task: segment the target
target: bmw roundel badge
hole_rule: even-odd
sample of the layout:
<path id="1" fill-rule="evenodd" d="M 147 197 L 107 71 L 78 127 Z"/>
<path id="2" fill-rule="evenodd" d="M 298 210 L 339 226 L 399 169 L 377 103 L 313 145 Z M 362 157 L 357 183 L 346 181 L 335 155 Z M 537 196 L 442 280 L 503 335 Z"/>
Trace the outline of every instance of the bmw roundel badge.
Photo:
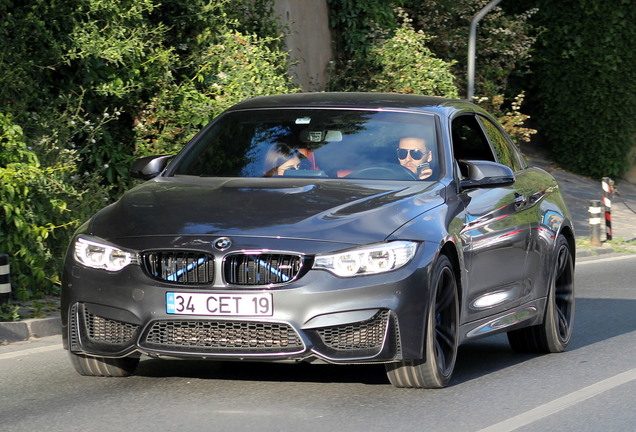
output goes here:
<path id="1" fill-rule="evenodd" d="M 216 249 L 220 251 L 224 251 L 231 247 L 232 243 L 232 242 L 229 238 L 225 237 L 221 237 L 221 238 L 216 239 L 213 244 Z"/>

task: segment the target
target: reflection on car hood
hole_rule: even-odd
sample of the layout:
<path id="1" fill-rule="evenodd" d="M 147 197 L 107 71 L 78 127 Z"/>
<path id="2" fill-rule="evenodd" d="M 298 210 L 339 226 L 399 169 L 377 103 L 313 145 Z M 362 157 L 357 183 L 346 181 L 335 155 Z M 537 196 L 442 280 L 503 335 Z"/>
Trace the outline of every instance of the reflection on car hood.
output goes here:
<path id="1" fill-rule="evenodd" d="M 162 235 L 191 235 L 273 237 L 320 240 L 356 244 L 363 244 L 383 240 L 395 230 L 418 215 L 442 203 L 439 185 L 424 183 L 321 180 L 309 179 L 261 179 L 195 178 L 160 178 L 132 189 L 117 202 L 99 212 L 92 221 L 90 232 L 105 239 Z"/>

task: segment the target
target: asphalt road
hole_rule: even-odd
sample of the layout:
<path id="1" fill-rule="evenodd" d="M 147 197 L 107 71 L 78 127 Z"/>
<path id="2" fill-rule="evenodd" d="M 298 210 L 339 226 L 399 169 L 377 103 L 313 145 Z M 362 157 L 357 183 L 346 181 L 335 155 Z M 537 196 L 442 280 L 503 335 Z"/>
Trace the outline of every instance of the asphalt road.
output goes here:
<path id="1" fill-rule="evenodd" d="M 577 311 L 574 337 L 569 350 L 562 354 L 538 356 L 514 354 L 509 350 L 505 336 L 489 338 L 462 347 L 452 385 L 444 390 L 407 390 L 393 388 L 386 379 L 383 367 L 371 366 L 296 365 L 239 363 L 216 363 L 143 359 L 136 376 L 123 379 L 81 377 L 74 372 L 61 346 L 61 337 L 55 336 L 0 347 L 0 431 L 160 431 L 408 431 L 483 432 L 506 431 L 635 431 L 636 420 L 636 255 L 582 258 L 577 265 Z"/>

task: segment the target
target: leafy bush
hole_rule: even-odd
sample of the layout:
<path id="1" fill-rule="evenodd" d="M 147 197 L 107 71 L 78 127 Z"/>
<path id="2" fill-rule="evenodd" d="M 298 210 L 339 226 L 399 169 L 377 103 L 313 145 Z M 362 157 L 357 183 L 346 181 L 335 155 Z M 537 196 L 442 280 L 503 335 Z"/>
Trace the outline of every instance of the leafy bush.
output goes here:
<path id="1" fill-rule="evenodd" d="M 62 257 L 73 228 L 108 201 L 117 197 L 132 184 L 127 170 L 135 157 L 151 153 L 170 153 L 178 150 L 206 122 L 225 108 L 240 99 L 267 93 L 296 91 L 287 72 L 287 58 L 278 27 L 272 18 L 272 0 L 143 0 L 122 2 L 113 0 L 34 0 L 27 2 L 7 0 L 0 3 L 0 47 L 0 94 L 2 145 L 0 160 L 2 213 L 1 214 L 0 249 L 12 255 L 14 282 L 21 300 L 55 291 Z"/>
<path id="2" fill-rule="evenodd" d="M 517 7 L 517 13 L 510 12 L 498 6 L 482 18 L 477 28 L 477 49 L 475 61 L 475 102 L 494 114 L 513 139 L 518 142 L 528 142 L 536 131 L 528 127 L 527 123 L 529 116 L 521 111 L 525 96 L 525 80 L 537 30 L 529 21 L 538 11 L 532 4 Z M 467 77 L 467 55 L 470 24 L 474 15 L 488 4 L 490 0 L 432 0 L 424 2 L 413 0 L 405 0 L 403 9 L 411 17 L 414 27 L 431 36 L 427 44 L 435 55 L 451 63 L 458 87 L 465 93 Z"/>
<path id="3" fill-rule="evenodd" d="M 141 155 L 163 153 L 173 153 L 179 150 L 188 139 L 215 116 L 236 103 L 247 98 L 261 95 L 293 92 L 298 91 L 287 74 L 287 56 L 282 51 L 270 48 L 272 38 L 261 38 L 232 31 L 228 31 L 216 37 L 216 41 L 198 54 L 198 70 L 187 80 L 178 82 L 174 80 L 166 84 L 144 108 L 137 118 L 135 129 L 137 136 L 137 154 Z"/>
<path id="4" fill-rule="evenodd" d="M 408 17 L 402 16 L 404 22 L 398 27 L 398 14 L 392 9 L 399 1 L 370 2 L 351 0 L 329 0 L 331 27 L 335 31 L 337 43 L 341 48 L 332 73 L 330 89 L 337 91 L 369 91 L 435 95 L 449 97 L 457 97 L 457 91 L 450 68 L 452 64 L 435 57 L 427 45 L 430 40 L 423 32 L 415 31 L 410 24 Z"/>
<path id="5" fill-rule="evenodd" d="M 531 55 L 531 50 L 536 38 L 536 30 L 528 21 L 538 11 L 530 4 L 517 13 L 508 13 L 501 7 L 497 7 L 487 14 L 478 24 L 477 33 L 475 80 L 476 95 L 491 98 L 504 93 L 507 97 L 516 95 L 521 92 L 517 89 L 509 94 L 509 80 L 511 75 L 520 73 L 526 67 Z M 432 36 L 428 44 L 433 53 L 448 62 L 453 62 L 453 70 L 460 88 L 465 89 L 467 72 L 467 56 L 470 24 L 474 15 L 487 5 L 491 0 L 405 0 L 403 8 L 413 21 L 414 28 Z"/>
<path id="6" fill-rule="evenodd" d="M 525 92 L 521 92 L 509 105 L 505 103 L 503 95 L 496 95 L 491 98 L 484 97 L 478 98 L 475 102 L 488 111 L 494 114 L 497 119 L 513 140 L 518 143 L 523 142 L 531 142 L 532 136 L 538 132 L 526 126 L 530 116 L 521 112 L 521 107 L 525 98 Z"/>
<path id="7" fill-rule="evenodd" d="M 396 29 L 398 24 L 394 9 L 401 0 L 379 0 L 375 1 L 361 0 L 328 0 L 330 25 L 334 44 L 335 59 L 332 65 L 329 90 L 336 91 L 357 91 L 367 86 L 371 67 L 368 63 L 370 51 L 375 43 L 384 39 Z"/>
<path id="8" fill-rule="evenodd" d="M 457 87 L 465 88 L 466 80 L 468 36 L 471 19 L 490 0 L 433 0 L 424 2 L 411 0 L 388 1 L 366 6 L 350 0 L 330 0 L 332 29 L 336 32 L 338 43 L 344 47 L 336 62 L 331 90 L 364 90 L 422 94 L 458 97 Z M 476 77 L 477 101 L 496 115 L 514 140 L 527 142 L 535 131 L 526 126 L 529 116 L 521 112 L 521 104 L 524 99 L 523 89 L 515 89 L 516 93 L 510 92 L 509 83 L 511 76 L 518 77 L 529 59 L 535 31 L 528 21 L 537 9 L 529 9 L 517 14 L 507 13 L 498 7 L 480 22 Z M 389 8 L 395 8 L 390 19 L 386 16 Z"/>
<path id="9" fill-rule="evenodd" d="M 369 62 L 374 73 L 371 75 L 368 90 L 412 94 L 436 95 L 452 98 L 457 98 L 457 89 L 454 83 L 454 77 L 450 70 L 452 63 L 448 63 L 435 57 L 425 43 L 430 39 L 421 32 L 417 32 L 407 25 L 402 25 L 392 37 L 384 41 L 379 41 L 372 47 L 369 57 Z"/>
<path id="10" fill-rule="evenodd" d="M 366 57 L 374 41 L 383 38 L 389 32 L 397 27 L 397 21 L 393 9 L 400 4 L 402 0 L 378 0 L 374 1 L 362 0 L 328 0 L 330 20 L 331 27 L 335 34 L 336 54 L 343 61 L 351 60 L 358 56 Z"/>
<path id="11" fill-rule="evenodd" d="M 15 294 L 18 299 L 25 300 L 33 296 L 55 292 L 59 271 L 59 259 L 65 246 L 58 241 L 67 239 L 68 231 L 76 226 L 77 221 L 70 216 L 69 202 L 78 202 L 81 196 L 70 184 L 69 176 L 75 171 L 73 166 L 60 163 L 49 166 L 41 166 L 36 155 L 27 148 L 21 127 L 12 122 L 11 117 L 0 113 L 0 203 L 0 248 L 11 257 L 12 283 L 16 287 Z"/>
<path id="12" fill-rule="evenodd" d="M 10 302 L 6 302 L 1 304 L 0 305 L 0 322 L 10 321 L 19 321 L 21 317 L 19 313 L 19 305 L 14 305 Z"/>

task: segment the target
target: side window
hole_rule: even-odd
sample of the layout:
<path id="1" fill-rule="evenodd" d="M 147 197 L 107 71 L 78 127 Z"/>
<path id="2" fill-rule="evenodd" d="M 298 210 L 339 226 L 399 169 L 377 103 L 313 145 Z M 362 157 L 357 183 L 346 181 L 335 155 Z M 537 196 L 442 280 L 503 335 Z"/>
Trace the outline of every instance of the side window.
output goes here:
<path id="1" fill-rule="evenodd" d="M 495 162 L 495 159 L 487 139 L 481 127 L 476 119 L 473 115 L 462 115 L 453 120 L 451 128 L 453 144 L 453 150 L 455 159 L 476 160 L 486 160 Z"/>
<path id="2" fill-rule="evenodd" d="M 500 162 L 501 163 L 506 165 L 516 172 L 523 168 L 517 153 L 513 146 L 512 142 L 507 139 L 506 138 L 498 127 L 487 118 L 479 116 L 481 121 Z"/>

